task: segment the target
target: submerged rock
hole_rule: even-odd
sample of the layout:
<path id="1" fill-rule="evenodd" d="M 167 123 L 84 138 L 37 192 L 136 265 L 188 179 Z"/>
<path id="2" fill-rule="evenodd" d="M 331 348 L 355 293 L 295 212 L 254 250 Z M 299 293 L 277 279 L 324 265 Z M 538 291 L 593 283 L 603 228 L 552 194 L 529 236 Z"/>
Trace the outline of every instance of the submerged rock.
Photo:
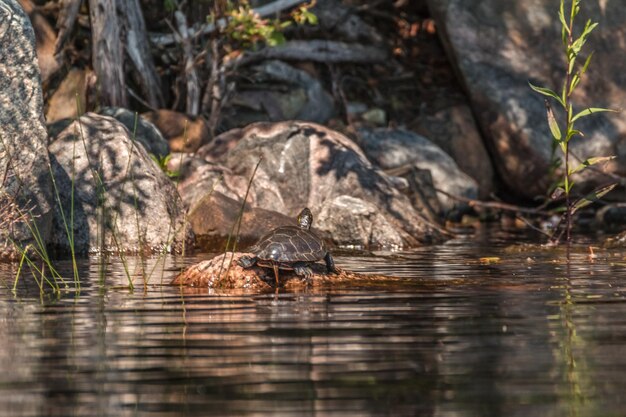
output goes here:
<path id="1" fill-rule="evenodd" d="M 0 9 L 0 90 L 0 212 L 2 216 L 0 220 L 0 259 L 14 259 L 19 253 L 11 242 L 15 242 L 24 247 L 34 242 L 32 227 L 23 222 L 13 222 L 25 213 L 27 218 L 34 220 L 38 233 L 44 244 L 48 241 L 52 223 L 54 202 L 49 168 L 50 164 L 47 149 L 47 134 L 43 117 L 43 106 L 40 73 L 35 48 L 35 35 L 29 19 L 18 2 L 14 0 L 3 0 Z"/>
<path id="2" fill-rule="evenodd" d="M 87 113 L 67 127 L 49 147 L 54 175 L 61 199 L 63 211 L 56 205 L 51 245 L 56 251 L 67 253 L 70 249 L 64 222 L 73 218 L 73 226 L 75 251 L 82 254 L 92 251 L 103 250 L 109 252 L 142 252 L 153 253 L 165 250 L 180 251 L 184 244 L 191 243 L 192 233 L 185 219 L 184 206 L 172 182 L 150 157 L 144 148 L 133 141 L 128 130 L 118 121 L 110 117 Z M 74 214 L 70 213 L 72 190 L 73 180 Z"/>
<path id="3" fill-rule="evenodd" d="M 270 269 L 257 266 L 246 269 L 242 268 L 237 261 L 243 256 L 253 254 L 236 252 L 234 253 L 229 252 L 217 256 L 209 260 L 203 261 L 191 266 L 172 279 L 171 285 L 221 289 L 241 289 L 255 291 L 270 291 L 276 289 L 274 272 Z M 326 273 L 326 266 L 321 263 L 312 264 L 313 274 L 309 285 L 292 271 L 280 270 L 279 278 L 281 287 L 289 290 L 330 286 L 360 285 L 376 282 L 392 282 L 396 278 L 377 275 L 365 275 L 339 269 L 337 273 Z"/>

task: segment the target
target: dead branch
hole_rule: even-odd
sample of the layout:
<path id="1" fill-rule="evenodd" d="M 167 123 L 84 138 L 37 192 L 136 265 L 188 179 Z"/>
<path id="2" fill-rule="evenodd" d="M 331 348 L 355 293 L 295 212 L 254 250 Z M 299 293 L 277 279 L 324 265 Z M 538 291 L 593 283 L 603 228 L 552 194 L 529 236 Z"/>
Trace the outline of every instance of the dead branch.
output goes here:
<path id="1" fill-rule="evenodd" d="M 199 114 L 200 106 L 200 81 L 195 66 L 195 61 L 193 51 L 192 41 L 189 29 L 187 25 L 185 15 L 178 9 L 174 14 L 177 26 L 177 38 L 182 47 L 185 63 L 184 72 L 187 88 L 186 113 L 194 116 Z"/>

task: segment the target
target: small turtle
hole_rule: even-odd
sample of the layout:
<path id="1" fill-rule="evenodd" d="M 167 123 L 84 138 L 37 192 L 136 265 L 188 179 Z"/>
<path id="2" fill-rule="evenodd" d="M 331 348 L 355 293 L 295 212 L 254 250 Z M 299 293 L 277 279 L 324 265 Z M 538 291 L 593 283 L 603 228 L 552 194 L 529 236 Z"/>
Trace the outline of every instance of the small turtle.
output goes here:
<path id="1" fill-rule="evenodd" d="M 257 256 L 242 256 L 237 263 L 244 268 L 250 268 L 255 265 L 273 269 L 277 287 L 279 284 L 279 269 L 292 270 L 299 276 L 304 277 L 308 283 L 313 273 L 310 264 L 325 259 L 328 272 L 337 272 L 332 256 L 320 238 L 310 230 L 313 219 L 312 213 L 308 208 L 304 208 L 297 217 L 298 226 L 284 226 L 276 228 L 264 236 L 252 247 L 247 250 Z"/>

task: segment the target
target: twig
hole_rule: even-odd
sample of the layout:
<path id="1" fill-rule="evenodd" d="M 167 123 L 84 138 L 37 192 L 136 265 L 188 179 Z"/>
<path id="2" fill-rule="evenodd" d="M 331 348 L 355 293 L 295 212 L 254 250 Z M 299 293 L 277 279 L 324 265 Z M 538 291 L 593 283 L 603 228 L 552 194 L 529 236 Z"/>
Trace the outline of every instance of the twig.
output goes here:
<path id="1" fill-rule="evenodd" d="M 477 206 L 495 209 L 505 211 L 511 211 L 513 212 L 549 216 L 553 214 L 548 211 L 537 208 L 529 208 L 507 203 L 491 201 L 487 202 L 451 194 L 436 187 L 435 191 L 444 195 L 449 198 L 466 203 L 472 207 Z"/>

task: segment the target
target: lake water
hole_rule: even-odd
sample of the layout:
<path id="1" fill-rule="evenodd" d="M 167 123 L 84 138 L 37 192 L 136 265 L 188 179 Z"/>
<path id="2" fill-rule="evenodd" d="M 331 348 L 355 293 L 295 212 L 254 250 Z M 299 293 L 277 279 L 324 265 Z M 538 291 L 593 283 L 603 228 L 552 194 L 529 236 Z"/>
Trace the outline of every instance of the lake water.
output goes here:
<path id="1" fill-rule="evenodd" d="M 80 264 L 81 290 L 41 295 L 31 276 L 24 275 L 13 293 L 14 267 L 1 266 L 0 319 L 0 415 L 13 416 L 284 416 L 382 415 L 399 416 L 626 416 L 626 262 L 623 251 L 596 249 L 592 258 L 586 245 L 577 246 L 569 269 L 563 261 L 563 251 L 522 245 L 525 236 L 492 231 L 413 251 L 389 253 L 338 253 L 337 262 L 343 268 L 398 277 L 388 282 L 295 293 L 250 294 L 221 292 L 165 286 L 182 267 L 201 258 L 150 260 L 144 266 L 151 279 L 143 286 L 138 258 L 129 258 L 127 267 L 136 284 L 130 292 L 124 266 L 119 260 L 103 265 L 95 261 Z"/>

